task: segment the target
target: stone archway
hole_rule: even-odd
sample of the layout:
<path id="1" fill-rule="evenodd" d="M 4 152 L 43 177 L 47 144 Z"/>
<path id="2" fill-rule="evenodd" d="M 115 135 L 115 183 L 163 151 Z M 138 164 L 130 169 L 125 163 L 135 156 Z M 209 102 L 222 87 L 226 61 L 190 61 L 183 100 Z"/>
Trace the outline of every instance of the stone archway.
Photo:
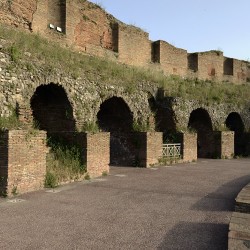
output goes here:
<path id="1" fill-rule="evenodd" d="M 208 112 L 204 109 L 203 108 L 199 108 L 197 109 L 192 111 L 190 115 L 189 120 L 188 127 L 191 129 L 195 130 L 197 133 L 197 143 L 198 157 L 201 158 L 209 158 L 213 157 L 214 148 L 213 147 L 213 133 L 212 122 Z"/>
<path id="2" fill-rule="evenodd" d="M 245 128 L 241 116 L 236 112 L 231 112 L 228 116 L 225 122 L 226 127 L 235 133 L 234 135 L 234 139 L 235 155 L 243 155 L 245 152 L 245 147 L 246 143 L 244 133 Z"/>
<path id="3" fill-rule="evenodd" d="M 36 90 L 32 97 L 30 102 L 34 120 L 38 122 L 38 125 L 40 129 L 46 130 L 49 135 L 53 134 L 55 132 L 71 132 L 76 130 L 75 125 L 75 120 L 73 116 L 73 109 L 70 103 L 66 93 L 63 87 L 59 85 L 53 84 L 55 83 L 51 83 L 47 85 L 40 85 Z"/>
<path id="4" fill-rule="evenodd" d="M 102 131 L 110 132 L 110 164 L 118 166 L 128 166 L 133 164 L 134 156 L 133 158 L 132 149 L 131 132 L 133 129 L 133 115 L 128 106 L 122 98 L 118 97 L 113 97 L 106 100 L 100 105 L 100 109 L 97 115 L 98 122 L 99 126 Z"/>

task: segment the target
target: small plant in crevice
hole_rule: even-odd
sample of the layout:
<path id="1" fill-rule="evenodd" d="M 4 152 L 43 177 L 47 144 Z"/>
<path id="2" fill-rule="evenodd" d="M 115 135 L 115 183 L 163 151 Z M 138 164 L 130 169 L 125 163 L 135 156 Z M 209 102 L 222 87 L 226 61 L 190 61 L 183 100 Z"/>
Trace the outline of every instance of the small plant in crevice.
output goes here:
<path id="1" fill-rule="evenodd" d="M 133 124 L 133 131 L 138 132 L 148 132 L 150 130 L 150 126 L 148 122 L 144 122 L 134 121 Z"/>
<path id="2" fill-rule="evenodd" d="M 14 197 L 15 196 L 18 194 L 17 190 L 17 186 L 13 186 L 12 191 L 11 189 L 11 193 Z"/>
<path id="3" fill-rule="evenodd" d="M 81 147 L 77 145 L 70 145 L 61 139 L 50 137 L 47 142 L 50 149 L 50 151 L 47 155 L 47 172 L 46 177 L 45 186 L 50 187 L 56 187 L 60 183 L 72 180 L 76 180 L 83 176 L 86 171 L 86 165 L 84 161 Z"/>

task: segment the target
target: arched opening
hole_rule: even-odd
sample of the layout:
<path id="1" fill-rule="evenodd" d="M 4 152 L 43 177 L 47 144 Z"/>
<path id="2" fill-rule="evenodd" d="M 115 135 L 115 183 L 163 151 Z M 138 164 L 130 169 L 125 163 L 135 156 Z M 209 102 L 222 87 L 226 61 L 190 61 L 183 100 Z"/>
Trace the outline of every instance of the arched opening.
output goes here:
<path id="1" fill-rule="evenodd" d="M 173 138 L 177 137 L 176 136 L 176 125 L 174 113 L 172 109 L 171 108 L 161 104 L 162 103 L 157 103 L 152 95 L 149 95 L 148 100 L 149 106 L 151 110 L 154 115 L 154 126 L 155 130 L 159 132 L 163 132 L 163 141 L 166 142 L 176 142 Z"/>
<path id="2" fill-rule="evenodd" d="M 133 157 L 131 151 L 132 144 L 131 139 L 131 133 L 133 126 L 133 115 L 128 106 L 122 98 L 118 97 L 113 97 L 101 103 L 100 110 L 97 115 L 98 121 L 99 126 L 102 131 L 110 132 L 110 165 L 123 166 L 132 165 Z"/>
<path id="3" fill-rule="evenodd" d="M 47 131 L 48 135 L 53 135 L 53 132 L 58 132 L 75 131 L 75 121 L 73 115 L 73 110 L 65 91 L 63 87 L 52 83 L 48 85 L 42 85 L 37 88 L 34 94 L 31 99 L 31 106 L 33 114 L 34 119 L 38 124 L 39 128 Z"/>
<path id="4" fill-rule="evenodd" d="M 228 129 L 229 129 L 235 133 L 234 137 L 235 155 L 243 155 L 245 152 L 245 147 L 246 143 L 245 141 L 244 130 L 245 130 L 243 122 L 240 115 L 236 112 L 233 112 L 228 115 L 228 116 L 225 123 Z"/>
<path id="5" fill-rule="evenodd" d="M 197 133 L 197 143 L 198 157 L 201 158 L 209 158 L 213 156 L 214 149 L 213 148 L 213 139 L 212 132 L 213 132 L 211 119 L 208 113 L 205 109 L 199 108 L 191 112 L 188 125 L 189 128 L 195 130 Z"/>

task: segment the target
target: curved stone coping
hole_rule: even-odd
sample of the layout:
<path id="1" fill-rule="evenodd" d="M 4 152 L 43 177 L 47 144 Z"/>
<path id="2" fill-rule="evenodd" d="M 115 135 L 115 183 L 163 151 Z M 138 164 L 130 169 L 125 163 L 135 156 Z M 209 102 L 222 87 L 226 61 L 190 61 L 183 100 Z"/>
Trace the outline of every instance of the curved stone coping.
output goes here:
<path id="1" fill-rule="evenodd" d="M 233 212 L 230 222 L 229 226 L 228 243 L 228 249 L 231 250 L 237 250 L 250 249 L 250 183 L 242 189 L 236 198 L 235 212 Z"/>

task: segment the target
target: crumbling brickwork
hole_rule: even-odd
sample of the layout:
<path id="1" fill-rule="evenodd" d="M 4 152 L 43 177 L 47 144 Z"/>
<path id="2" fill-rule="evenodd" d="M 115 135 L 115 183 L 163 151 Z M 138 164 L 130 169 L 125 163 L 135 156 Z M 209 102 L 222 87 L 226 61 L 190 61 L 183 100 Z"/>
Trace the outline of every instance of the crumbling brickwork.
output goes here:
<path id="1" fill-rule="evenodd" d="M 179 140 L 181 144 L 181 148 L 182 152 L 181 151 L 183 162 L 190 162 L 197 161 L 197 134 L 195 133 L 179 133 L 178 136 Z"/>

